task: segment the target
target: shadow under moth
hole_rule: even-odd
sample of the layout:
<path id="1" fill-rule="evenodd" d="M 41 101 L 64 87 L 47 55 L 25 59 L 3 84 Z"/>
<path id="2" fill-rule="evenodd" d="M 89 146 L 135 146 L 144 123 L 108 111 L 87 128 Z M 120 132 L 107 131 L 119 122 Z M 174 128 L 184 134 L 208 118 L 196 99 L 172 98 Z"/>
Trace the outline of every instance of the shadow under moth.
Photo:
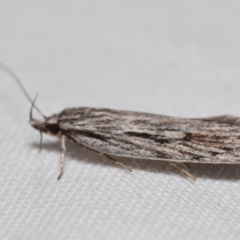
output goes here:
<path id="1" fill-rule="evenodd" d="M 130 167 L 116 160 L 115 157 L 119 157 L 160 161 L 166 161 L 193 180 L 196 180 L 188 171 L 179 164 L 196 163 L 221 164 L 240 164 L 240 118 L 226 115 L 224 116 L 196 119 L 178 118 L 173 117 L 137 112 L 85 107 L 67 108 L 60 112 L 49 117 L 45 117 L 37 107 L 29 96 L 25 89 L 16 75 L 8 68 L 1 63 L 0 67 L 13 77 L 31 103 L 32 105 L 30 113 L 30 125 L 41 133 L 46 133 L 57 137 L 61 139 L 62 154 L 61 155 L 61 166 L 58 178 L 59 180 L 63 174 L 64 162 L 64 157 L 66 150 L 65 143 L 65 139 L 68 139 L 79 145 L 102 155 L 118 164 L 129 171 L 132 171 Z M 32 113 L 33 107 L 43 116 L 43 121 L 37 120 L 33 118 Z"/>

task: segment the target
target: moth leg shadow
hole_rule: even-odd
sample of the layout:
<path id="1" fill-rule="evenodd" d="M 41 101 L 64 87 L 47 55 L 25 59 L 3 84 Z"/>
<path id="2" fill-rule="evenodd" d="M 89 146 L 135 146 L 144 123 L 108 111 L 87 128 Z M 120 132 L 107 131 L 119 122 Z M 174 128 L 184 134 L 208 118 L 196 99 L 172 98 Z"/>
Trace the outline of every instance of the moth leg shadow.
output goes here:
<path id="1" fill-rule="evenodd" d="M 221 180 L 219 179 L 228 180 L 240 180 L 240 165 L 218 164 L 187 163 L 189 173 L 193 175 L 197 180 L 200 178 L 212 179 Z M 137 159 L 118 157 L 114 157 L 117 161 L 121 162 L 126 165 L 133 169 L 133 173 L 137 170 L 144 170 L 144 171 L 162 174 L 162 173 L 166 174 L 168 173 L 181 174 L 182 177 L 186 178 L 186 176 L 182 175 L 179 171 L 172 167 L 171 167 L 169 163 L 164 161 L 157 161 L 151 160 Z M 66 161 L 73 159 L 90 164 L 99 164 L 105 166 L 117 167 L 121 170 L 115 163 L 105 158 L 101 157 L 98 153 L 79 146 L 72 142 L 68 141 L 66 143 L 67 152 L 66 153 Z M 46 142 L 42 144 L 42 150 L 53 151 L 59 153 L 59 159 L 61 154 L 61 144 L 59 140 L 55 142 Z M 32 143 L 31 146 L 39 150 L 39 143 Z"/>

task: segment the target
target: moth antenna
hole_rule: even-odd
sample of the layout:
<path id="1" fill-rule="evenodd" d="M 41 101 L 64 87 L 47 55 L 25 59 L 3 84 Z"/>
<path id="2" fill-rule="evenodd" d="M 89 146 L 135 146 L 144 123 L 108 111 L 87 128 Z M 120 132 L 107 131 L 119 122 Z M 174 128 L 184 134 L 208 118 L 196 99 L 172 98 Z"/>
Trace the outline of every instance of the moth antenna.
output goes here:
<path id="1" fill-rule="evenodd" d="M 36 105 L 34 105 L 32 100 L 25 88 L 21 82 L 21 81 L 18 77 L 12 70 L 2 63 L 0 63 L 0 68 L 3 70 L 13 78 L 18 85 L 25 96 L 29 101 L 32 105 L 45 120 L 47 118 L 44 115 Z"/>
<path id="2" fill-rule="evenodd" d="M 33 109 L 35 106 L 35 102 L 37 98 L 38 94 L 37 93 L 34 99 L 31 103 L 32 104 L 31 107 L 29 115 L 30 121 L 34 121 L 33 114 Z"/>

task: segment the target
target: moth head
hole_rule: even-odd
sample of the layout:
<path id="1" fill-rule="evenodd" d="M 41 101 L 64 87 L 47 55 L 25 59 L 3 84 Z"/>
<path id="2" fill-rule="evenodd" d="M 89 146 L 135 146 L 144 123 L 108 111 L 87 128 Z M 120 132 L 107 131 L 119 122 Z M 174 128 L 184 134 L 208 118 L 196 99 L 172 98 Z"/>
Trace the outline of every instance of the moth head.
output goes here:
<path id="1" fill-rule="evenodd" d="M 57 115 L 53 115 L 49 117 L 46 117 L 44 121 L 37 120 L 30 116 L 30 123 L 32 127 L 40 131 L 40 133 L 44 133 L 56 136 L 59 136 L 60 132 L 58 121 L 58 117 Z"/>
<path id="2" fill-rule="evenodd" d="M 49 117 L 47 117 L 43 115 L 42 116 L 44 119 L 44 121 L 39 121 L 41 120 L 34 119 L 32 112 L 33 112 L 34 104 L 34 103 L 36 99 L 34 99 L 33 103 L 32 101 L 32 106 L 30 112 L 30 119 L 29 121 L 32 127 L 36 129 L 40 132 L 40 134 L 44 133 L 56 136 L 59 136 L 60 134 L 60 132 L 58 120 L 58 115 L 56 114 Z"/>

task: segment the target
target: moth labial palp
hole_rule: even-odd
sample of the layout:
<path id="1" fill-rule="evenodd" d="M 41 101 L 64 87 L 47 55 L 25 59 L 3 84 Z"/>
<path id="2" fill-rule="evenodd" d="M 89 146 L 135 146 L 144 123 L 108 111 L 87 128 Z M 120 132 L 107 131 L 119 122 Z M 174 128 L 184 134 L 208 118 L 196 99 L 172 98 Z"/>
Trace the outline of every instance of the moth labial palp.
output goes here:
<path id="1" fill-rule="evenodd" d="M 127 159 L 137 159 L 161 161 L 166 161 L 179 170 L 185 175 L 193 180 L 196 180 L 188 171 L 178 165 L 179 163 L 226 164 L 240 164 L 240 118 L 226 115 L 216 117 L 191 119 L 185 118 L 179 118 L 154 114 L 109 109 L 103 108 L 83 107 L 67 108 L 60 112 L 49 117 L 44 116 L 32 100 L 16 75 L 8 68 L 0 63 L 0 67 L 12 76 L 32 105 L 30 113 L 30 123 L 32 127 L 43 133 L 49 134 L 60 138 L 62 147 L 60 172 L 58 178 L 59 180 L 63 174 L 64 162 L 64 157 L 66 150 L 65 139 L 71 140 L 78 145 L 86 148 L 106 157 L 131 172 L 131 168 L 116 160 L 115 157 L 123 157 Z M 32 113 L 33 107 L 43 116 L 43 122 L 32 117 Z"/>

